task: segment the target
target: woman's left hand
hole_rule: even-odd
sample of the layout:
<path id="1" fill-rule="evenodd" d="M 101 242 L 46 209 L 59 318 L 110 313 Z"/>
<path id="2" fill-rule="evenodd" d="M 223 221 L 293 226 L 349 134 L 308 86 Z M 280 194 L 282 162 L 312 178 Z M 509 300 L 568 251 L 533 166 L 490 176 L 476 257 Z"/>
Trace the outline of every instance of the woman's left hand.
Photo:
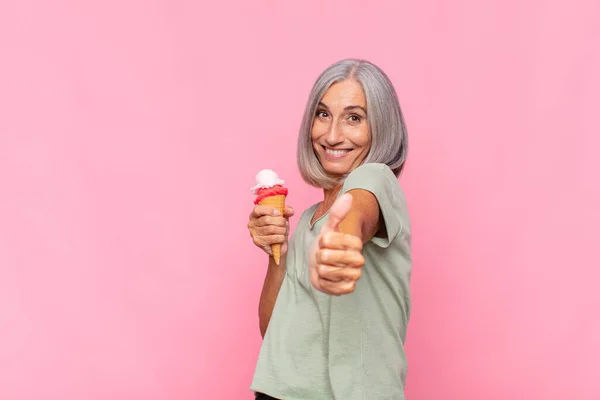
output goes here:
<path id="1" fill-rule="evenodd" d="M 310 252 L 310 280 L 313 286 L 320 291 L 335 296 L 351 293 L 355 290 L 356 285 L 362 274 L 362 269 L 364 265 L 364 258 L 361 252 L 363 244 L 360 237 L 340 232 L 338 228 L 340 223 L 349 212 L 352 204 L 352 195 L 346 194 L 336 200 L 329 212 L 329 217 L 321 231 Z"/>

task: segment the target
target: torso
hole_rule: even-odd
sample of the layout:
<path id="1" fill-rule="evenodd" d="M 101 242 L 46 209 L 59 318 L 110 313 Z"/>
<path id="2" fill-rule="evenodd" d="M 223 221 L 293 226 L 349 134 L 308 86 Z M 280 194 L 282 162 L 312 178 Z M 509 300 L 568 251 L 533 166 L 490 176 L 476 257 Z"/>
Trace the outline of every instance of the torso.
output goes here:
<path id="1" fill-rule="evenodd" d="M 393 233 L 392 238 L 374 238 L 363 246 L 365 261 L 362 276 L 352 294 L 337 297 L 324 294 L 314 289 L 310 283 L 308 271 L 308 251 L 326 220 L 327 211 L 320 210 L 320 204 L 316 204 L 303 213 L 291 238 L 286 261 L 287 269 L 262 346 L 251 389 L 274 397 L 288 400 L 303 399 L 403 399 L 406 370 L 406 362 L 403 345 L 410 312 L 410 297 L 409 284 L 411 268 L 410 229 L 405 201 L 397 180 L 378 165 L 372 165 L 360 171 L 350 183 L 368 186 L 370 174 L 380 174 L 382 211 Z"/>

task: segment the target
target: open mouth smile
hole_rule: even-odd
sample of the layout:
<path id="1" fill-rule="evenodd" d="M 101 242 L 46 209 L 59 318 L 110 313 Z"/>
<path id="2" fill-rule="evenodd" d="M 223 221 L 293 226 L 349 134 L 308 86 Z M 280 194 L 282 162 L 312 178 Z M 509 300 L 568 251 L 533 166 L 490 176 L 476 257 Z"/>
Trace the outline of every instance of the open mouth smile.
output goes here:
<path id="1" fill-rule="evenodd" d="M 351 149 L 336 149 L 328 148 L 324 146 L 321 146 L 324 148 L 326 155 L 332 158 L 342 158 L 344 157 L 352 151 Z"/>

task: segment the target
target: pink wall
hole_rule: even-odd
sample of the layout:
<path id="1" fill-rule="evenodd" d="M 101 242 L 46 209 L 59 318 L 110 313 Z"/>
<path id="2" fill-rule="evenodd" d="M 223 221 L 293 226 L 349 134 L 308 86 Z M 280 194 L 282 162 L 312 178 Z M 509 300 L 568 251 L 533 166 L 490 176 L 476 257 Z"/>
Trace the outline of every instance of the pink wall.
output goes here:
<path id="1" fill-rule="evenodd" d="M 331 62 L 349 56 L 368 58 L 385 68 L 397 86 L 409 126 L 410 160 L 402 183 L 408 196 L 414 231 L 413 313 L 408 336 L 408 399 L 600 399 L 599 239 L 600 209 L 600 125 L 598 118 L 600 83 L 600 3 L 596 1 L 392 1 L 212 2 L 204 7 L 193 1 L 59 1 L 3 0 L 0 6 L 0 309 L 0 398 L 4 400 L 250 399 L 249 386 L 259 345 L 257 305 L 266 260 L 252 245 L 245 228 L 252 198 L 248 190 L 258 168 L 275 168 L 291 187 L 289 202 L 299 210 L 316 201 L 320 193 L 303 185 L 295 168 L 295 138 L 307 93 L 316 75 Z"/>

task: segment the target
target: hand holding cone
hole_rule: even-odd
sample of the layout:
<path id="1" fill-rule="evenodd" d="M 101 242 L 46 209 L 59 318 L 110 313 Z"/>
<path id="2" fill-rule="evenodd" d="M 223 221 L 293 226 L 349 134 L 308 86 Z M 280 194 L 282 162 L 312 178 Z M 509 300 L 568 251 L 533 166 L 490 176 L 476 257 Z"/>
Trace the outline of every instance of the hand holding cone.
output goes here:
<path id="1" fill-rule="evenodd" d="M 271 170 L 266 169 L 260 171 L 256 176 L 256 185 L 251 188 L 252 193 L 256 195 L 255 204 L 263 206 L 267 206 L 275 208 L 282 217 L 284 213 L 286 197 L 288 193 L 288 189 L 283 186 L 285 182 L 279 178 L 277 174 Z M 271 244 L 271 249 L 273 257 L 277 265 L 279 265 L 281 257 L 281 243 Z"/>
<path id="2" fill-rule="evenodd" d="M 266 206 L 273 207 L 279 211 L 279 215 L 284 215 L 285 202 L 286 196 L 284 195 L 275 195 L 264 198 L 257 204 Z M 279 265 L 281 256 L 281 243 L 271 244 L 271 250 L 275 261 L 277 265 Z"/>

